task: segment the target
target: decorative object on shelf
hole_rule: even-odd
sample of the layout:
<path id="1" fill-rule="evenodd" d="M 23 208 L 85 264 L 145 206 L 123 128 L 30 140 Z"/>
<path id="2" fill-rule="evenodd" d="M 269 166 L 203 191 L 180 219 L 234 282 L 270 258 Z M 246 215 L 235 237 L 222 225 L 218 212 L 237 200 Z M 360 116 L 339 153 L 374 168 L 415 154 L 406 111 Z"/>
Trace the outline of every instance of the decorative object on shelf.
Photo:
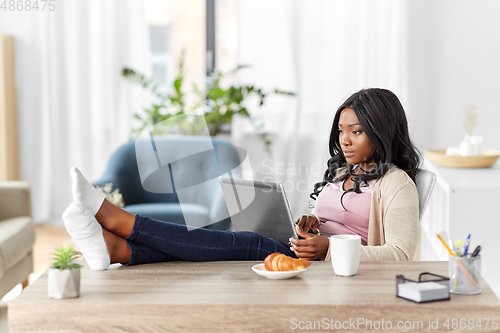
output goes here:
<path id="1" fill-rule="evenodd" d="M 249 98 L 254 97 L 258 98 L 260 106 L 264 105 L 266 98 L 270 93 L 266 93 L 263 89 L 250 85 L 243 85 L 235 84 L 226 86 L 220 82 L 233 76 L 241 70 L 250 67 L 245 65 L 238 66 L 233 70 L 226 73 L 216 70 L 207 79 L 206 84 L 203 88 L 193 84 L 192 94 L 194 98 L 192 103 L 187 103 L 186 95 L 183 90 L 185 69 L 184 62 L 185 52 L 183 51 L 178 61 L 177 72 L 173 82 L 173 89 L 171 93 L 162 93 L 158 86 L 154 84 L 152 79 L 149 79 L 130 68 L 123 68 L 122 75 L 126 78 L 153 92 L 154 97 L 152 106 L 144 109 L 145 114 L 134 114 L 135 118 L 142 124 L 132 132 L 132 140 L 148 127 L 156 131 L 152 135 L 168 134 L 168 129 L 160 126 L 154 126 L 172 117 L 184 114 L 203 114 L 211 136 L 215 136 L 225 127 L 232 122 L 233 116 L 239 115 L 249 119 L 258 135 L 265 144 L 266 151 L 270 152 L 271 142 L 263 128 L 263 124 L 256 118 L 251 115 L 246 108 L 245 103 Z M 281 91 L 276 89 L 271 93 L 283 95 L 295 96 L 295 92 Z M 188 132 L 180 134 L 198 134 Z"/>
<path id="2" fill-rule="evenodd" d="M 430 150 L 426 151 L 426 155 L 430 161 L 438 165 L 446 167 L 463 168 L 481 168 L 490 167 L 497 161 L 500 156 L 500 151 L 493 150 L 487 149 L 482 149 L 482 155 L 478 156 L 470 156 L 450 155 L 446 154 L 446 150 Z"/>
<path id="3" fill-rule="evenodd" d="M 123 198 L 123 196 L 120 192 L 118 187 L 113 192 L 112 190 L 113 184 L 111 183 L 106 183 L 103 187 L 97 186 L 96 185 L 96 189 L 100 191 L 105 197 L 108 201 L 117 206 L 122 209 L 125 205 Z"/>
<path id="4" fill-rule="evenodd" d="M 459 152 L 460 156 L 479 156 L 483 153 L 481 151 L 483 138 L 479 136 L 473 136 L 473 131 L 477 124 L 478 117 L 479 111 L 477 106 L 471 105 L 466 107 L 460 115 L 460 120 L 466 131 L 466 136 L 460 145 Z"/>
<path id="5" fill-rule="evenodd" d="M 460 117 L 461 122 L 465 129 L 467 133 L 467 135 L 472 136 L 474 129 L 477 124 L 477 120 L 479 112 L 478 107 L 474 105 L 469 105 L 471 106 L 466 107 L 463 112 L 459 115 Z"/>
<path id="6" fill-rule="evenodd" d="M 480 136 L 473 136 L 467 135 L 464 139 L 460 144 L 459 151 L 459 155 L 462 156 L 481 156 L 482 154 L 482 146 L 483 138 Z"/>
<path id="7" fill-rule="evenodd" d="M 461 142 L 459 147 L 448 147 L 446 151 L 446 155 L 457 155 L 465 157 L 466 156 L 482 156 L 482 146 L 483 138 L 480 136 L 474 136 L 473 131 L 477 124 L 479 111 L 477 106 L 471 105 L 464 109 L 459 115 L 460 120 L 465 129 L 466 133 L 465 137 Z"/>
<path id="8" fill-rule="evenodd" d="M 459 115 L 460 120 L 466 131 L 466 135 L 458 147 L 449 147 L 445 150 L 434 150 L 426 151 L 427 157 L 433 162 L 441 166 L 460 168 L 482 168 L 492 166 L 500 156 L 500 152 L 495 150 L 487 149 L 483 149 L 483 137 L 472 134 L 477 124 L 479 111 L 477 106 L 471 105 L 464 109 Z"/>
<path id="9" fill-rule="evenodd" d="M 73 261 L 82 254 L 75 250 L 72 244 L 68 245 L 62 245 L 56 248 L 52 258 L 53 259 L 53 263 L 48 271 L 48 293 L 49 297 L 56 299 L 74 298 L 79 296 L 80 292 L 80 270 L 81 266 Z"/>

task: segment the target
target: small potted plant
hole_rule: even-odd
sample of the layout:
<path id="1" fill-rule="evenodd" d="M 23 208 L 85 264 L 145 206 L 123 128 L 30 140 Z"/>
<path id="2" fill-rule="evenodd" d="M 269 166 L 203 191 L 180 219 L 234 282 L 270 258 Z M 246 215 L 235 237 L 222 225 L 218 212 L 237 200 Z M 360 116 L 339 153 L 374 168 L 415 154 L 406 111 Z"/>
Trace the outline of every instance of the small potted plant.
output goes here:
<path id="1" fill-rule="evenodd" d="M 48 271 L 48 293 L 49 297 L 56 299 L 73 298 L 78 297 L 80 293 L 80 270 L 81 266 L 73 261 L 82 254 L 76 250 L 71 243 L 67 245 L 62 245 L 56 248 L 52 258 L 53 262 Z"/>

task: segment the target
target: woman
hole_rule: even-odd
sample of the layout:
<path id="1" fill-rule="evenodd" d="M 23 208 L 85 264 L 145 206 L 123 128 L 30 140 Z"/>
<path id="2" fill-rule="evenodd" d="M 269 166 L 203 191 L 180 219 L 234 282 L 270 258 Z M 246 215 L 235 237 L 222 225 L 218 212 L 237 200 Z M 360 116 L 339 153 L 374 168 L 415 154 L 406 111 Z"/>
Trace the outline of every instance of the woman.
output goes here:
<path id="1" fill-rule="evenodd" d="M 392 92 L 382 89 L 366 89 L 353 94 L 337 109 L 330 136 L 330 159 L 322 182 L 316 184 L 311 197 L 316 200 L 316 215 L 304 215 L 298 221 L 297 234 L 305 239 L 291 239 L 291 247 L 254 233 L 211 230 L 201 228 L 189 231 L 186 226 L 159 221 L 132 214 L 111 204 L 90 184 L 76 168 L 71 169 L 74 203 L 64 212 L 63 217 L 67 230 L 80 249 L 91 269 L 99 270 L 107 269 L 110 263 L 120 263 L 127 265 L 180 260 L 192 261 L 247 260 L 263 260 L 269 253 L 280 252 L 290 256 L 313 260 L 320 259 L 329 260 L 329 244 L 327 236 L 333 234 L 359 234 L 362 238 L 362 260 L 412 260 L 416 248 L 418 233 L 418 196 L 414 182 L 420 158 L 409 137 L 406 117 L 402 105 Z"/>
<path id="2" fill-rule="evenodd" d="M 411 142 L 404 110 L 396 95 L 385 89 L 366 89 L 353 94 L 338 109 L 334 119 L 330 137 L 329 148 L 331 157 L 323 181 L 315 185 L 311 198 L 316 199 L 316 215 L 306 215 L 301 218 L 300 225 L 304 230 L 319 230 L 326 236 L 334 234 L 359 234 L 362 238 L 361 260 L 373 261 L 388 260 L 412 260 L 417 245 L 418 231 L 418 194 L 414 183 L 420 160 L 418 151 Z M 311 236 L 304 240 L 292 240 L 295 254 L 301 258 L 314 259 L 320 257 L 329 261 L 328 242 L 327 237 Z"/>

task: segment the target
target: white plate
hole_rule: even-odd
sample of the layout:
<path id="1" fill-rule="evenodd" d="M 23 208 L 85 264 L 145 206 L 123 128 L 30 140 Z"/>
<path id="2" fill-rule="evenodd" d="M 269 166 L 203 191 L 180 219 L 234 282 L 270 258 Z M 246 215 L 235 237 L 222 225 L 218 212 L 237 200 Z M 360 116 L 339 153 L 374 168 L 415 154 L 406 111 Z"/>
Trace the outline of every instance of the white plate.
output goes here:
<path id="1" fill-rule="evenodd" d="M 259 264 L 257 264 L 253 266 L 252 265 L 252 270 L 256 273 L 262 276 L 266 277 L 270 279 L 287 279 L 292 278 L 300 274 L 308 269 L 308 267 L 304 269 L 300 270 L 284 271 L 267 271 L 263 263 Z"/>

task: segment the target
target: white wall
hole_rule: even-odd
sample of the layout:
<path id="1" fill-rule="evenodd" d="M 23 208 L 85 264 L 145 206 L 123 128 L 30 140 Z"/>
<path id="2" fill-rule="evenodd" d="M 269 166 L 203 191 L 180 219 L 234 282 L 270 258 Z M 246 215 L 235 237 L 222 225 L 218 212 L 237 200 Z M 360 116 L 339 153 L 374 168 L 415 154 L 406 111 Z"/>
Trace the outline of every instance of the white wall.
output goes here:
<path id="1" fill-rule="evenodd" d="M 500 85 L 500 67 L 497 63 L 500 58 L 500 20 L 498 16 L 500 5 L 499 1 L 442 0 L 438 1 L 423 0 L 411 0 L 409 5 L 409 97 L 406 106 L 410 115 L 409 120 L 413 138 L 421 150 L 430 149 L 444 149 L 448 146 L 457 146 L 466 134 L 457 116 L 468 104 L 478 105 L 480 112 L 475 134 L 484 136 L 484 148 L 500 149 L 500 132 L 497 125 L 500 121 L 500 108 L 498 100 Z"/>
<path id="2" fill-rule="evenodd" d="M 21 179 L 30 182 L 32 191 L 33 217 L 36 223 L 45 222 L 60 226 L 62 212 L 71 202 L 71 184 L 68 170 L 74 164 L 92 181 L 98 179 L 103 173 L 108 163 L 109 157 L 120 145 L 128 141 L 134 113 L 138 111 L 147 99 L 145 90 L 124 80 L 120 73 L 124 66 L 148 73 L 149 41 L 143 19 L 141 1 L 106 1 L 105 5 L 99 0 L 79 0 L 58 3 L 55 11 L 0 10 L 0 34 L 13 35 L 15 39 L 16 55 L 16 82 L 19 122 Z"/>

